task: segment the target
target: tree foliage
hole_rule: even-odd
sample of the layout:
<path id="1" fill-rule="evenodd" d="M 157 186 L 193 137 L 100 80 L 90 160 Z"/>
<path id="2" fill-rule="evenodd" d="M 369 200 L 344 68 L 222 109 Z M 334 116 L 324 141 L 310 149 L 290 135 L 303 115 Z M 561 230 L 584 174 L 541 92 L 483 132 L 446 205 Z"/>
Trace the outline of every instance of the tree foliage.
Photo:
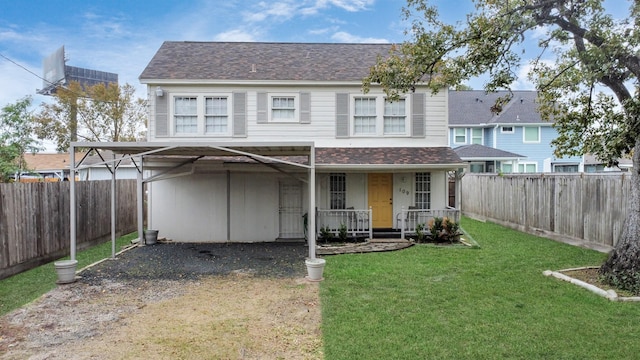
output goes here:
<path id="1" fill-rule="evenodd" d="M 19 100 L 15 103 L 4 106 L 0 113 L 0 182 L 8 182 L 12 174 L 28 169 L 23 155 L 27 152 L 34 153 L 40 151 L 40 145 L 38 141 L 33 138 L 32 119 L 32 115 L 29 109 L 32 102 L 31 96 Z"/>
<path id="2" fill-rule="evenodd" d="M 79 141 L 98 142 L 102 141 L 117 142 L 138 140 L 143 136 L 147 113 L 146 100 L 135 98 L 135 90 L 133 86 L 126 84 L 122 86 L 112 83 L 107 86 L 100 84 L 84 88 L 77 82 L 72 82 L 65 88 L 58 88 L 55 95 L 55 102 L 42 104 L 40 111 L 35 117 L 36 124 L 36 132 L 39 138 L 54 140 L 59 151 L 67 151 L 71 141 Z"/>
<path id="3" fill-rule="evenodd" d="M 394 48 L 388 58 L 380 58 L 362 84 L 365 91 L 379 84 L 392 99 L 414 89 L 415 84 L 425 83 L 434 91 L 459 84 L 469 78 L 488 75 L 485 90 L 509 89 L 518 78 L 519 70 L 528 60 L 529 70 L 528 78 L 535 83 L 539 97 L 540 112 L 544 119 L 553 121 L 559 135 L 553 143 L 557 156 L 591 153 L 611 165 L 621 156 L 632 156 L 633 165 L 629 215 L 623 234 L 614 251 L 601 269 L 601 273 L 617 284 L 628 282 L 626 287 L 640 289 L 640 205 L 640 151 L 632 151 L 640 146 L 640 97 L 638 92 L 640 69 L 640 1 L 625 1 L 630 10 L 625 18 L 615 18 L 604 9 L 602 0 L 475 0 L 476 9 L 463 22 L 448 24 L 441 21 L 437 9 L 426 0 L 409 0 L 403 11 L 405 19 L 411 21 L 412 40 Z M 523 51 L 526 42 L 538 38 L 539 52 L 531 55 Z M 502 102 L 510 99 L 499 99 L 494 109 L 499 110 Z M 618 0 L 615 5 L 620 6 L 624 1 Z"/>

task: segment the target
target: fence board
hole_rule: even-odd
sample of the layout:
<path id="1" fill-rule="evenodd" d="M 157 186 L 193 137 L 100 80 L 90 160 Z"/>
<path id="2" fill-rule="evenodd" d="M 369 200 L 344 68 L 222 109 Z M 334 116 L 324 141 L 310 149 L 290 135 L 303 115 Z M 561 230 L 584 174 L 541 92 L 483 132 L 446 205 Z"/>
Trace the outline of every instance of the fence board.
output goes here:
<path id="1" fill-rule="evenodd" d="M 0 184 L 0 279 L 68 254 L 70 245 L 70 187 L 69 182 L 39 182 L 28 183 Z M 86 247 L 99 241 L 109 239 L 111 234 L 111 181 L 81 181 L 76 183 L 78 209 L 77 214 L 77 240 L 78 248 Z M 116 180 L 116 206 L 117 212 L 116 233 L 120 235 L 135 231 L 137 227 L 136 204 L 136 180 Z"/>
<path id="2" fill-rule="evenodd" d="M 462 180 L 461 210 L 468 215 L 492 220 L 535 233 L 543 231 L 555 236 L 576 239 L 605 246 L 612 247 L 616 244 L 623 228 L 627 212 L 631 177 L 620 172 L 599 174 L 519 174 L 500 175 L 486 174 L 466 174 Z"/>

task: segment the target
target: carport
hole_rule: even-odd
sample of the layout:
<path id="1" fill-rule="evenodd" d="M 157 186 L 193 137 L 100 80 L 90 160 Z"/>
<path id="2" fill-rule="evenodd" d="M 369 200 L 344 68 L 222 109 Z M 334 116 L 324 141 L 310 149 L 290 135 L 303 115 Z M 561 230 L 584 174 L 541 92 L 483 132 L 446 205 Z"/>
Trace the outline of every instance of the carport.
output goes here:
<path id="1" fill-rule="evenodd" d="M 189 175 L 194 163 L 204 157 L 244 157 L 302 181 L 308 184 L 308 234 L 316 234 L 315 211 L 316 206 L 315 191 L 316 170 L 315 165 L 315 147 L 314 142 L 149 142 L 73 142 L 70 146 L 70 258 L 76 260 L 77 224 L 77 207 L 75 175 L 78 170 L 104 165 L 111 173 L 111 221 L 112 257 L 115 257 L 116 219 L 115 207 L 116 175 L 119 164 L 126 159 L 130 159 L 137 170 L 137 229 L 141 243 L 143 243 L 144 223 L 144 183 L 156 181 L 171 177 Z M 145 158 L 172 157 L 183 159 L 179 164 L 160 173 L 145 178 Z M 91 165 L 83 165 L 84 160 L 92 150 L 98 153 L 102 161 Z M 315 235 L 308 238 L 309 258 L 316 259 L 316 246 Z M 308 178 L 303 180 L 286 169 L 293 167 L 307 170 Z M 77 160 L 74 155 L 79 148 L 88 151 L 82 159 Z M 113 159 L 104 159 L 99 151 L 109 150 L 113 152 Z M 176 174 L 181 168 L 186 170 Z"/>

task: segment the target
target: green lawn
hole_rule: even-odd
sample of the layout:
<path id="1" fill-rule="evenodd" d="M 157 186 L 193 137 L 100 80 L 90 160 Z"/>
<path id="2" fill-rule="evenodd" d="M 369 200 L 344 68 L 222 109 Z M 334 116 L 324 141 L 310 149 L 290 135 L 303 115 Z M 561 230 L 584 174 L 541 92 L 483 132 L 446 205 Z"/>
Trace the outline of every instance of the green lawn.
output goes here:
<path id="1" fill-rule="evenodd" d="M 622 359 L 637 358 L 640 353 L 640 304 L 611 302 L 575 285 L 542 275 L 542 271 L 601 264 L 604 260 L 604 254 L 563 244 L 515 231 L 493 224 L 463 219 L 462 226 L 479 244 L 481 248 L 441 247 L 419 245 L 397 252 L 345 255 L 326 257 L 325 281 L 321 283 L 322 325 L 325 359 Z"/>
<path id="2" fill-rule="evenodd" d="M 38 298 L 47 292 L 56 287 L 57 275 L 54 268 L 54 263 L 52 262 L 0 281 L 0 316 L 5 314 Z M 102 244 L 98 245 L 77 253 L 78 266 L 78 270 L 97 261 L 111 256 L 111 240 Z M 137 238 L 137 232 L 135 232 L 116 239 L 116 251 L 120 250 L 122 246 L 130 244 L 131 240 Z"/>

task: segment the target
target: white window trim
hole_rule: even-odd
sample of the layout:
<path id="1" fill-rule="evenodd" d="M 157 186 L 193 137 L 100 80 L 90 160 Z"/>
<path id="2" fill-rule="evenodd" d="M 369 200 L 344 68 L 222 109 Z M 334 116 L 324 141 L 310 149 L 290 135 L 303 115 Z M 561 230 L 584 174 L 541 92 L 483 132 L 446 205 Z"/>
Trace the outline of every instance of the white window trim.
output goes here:
<path id="1" fill-rule="evenodd" d="M 453 143 L 456 144 L 467 144 L 467 129 L 465 128 L 453 128 Z M 456 131 L 460 130 L 464 131 L 464 140 L 465 141 L 461 142 L 456 141 L 457 137 Z"/>
<path id="2" fill-rule="evenodd" d="M 504 161 L 506 162 L 501 162 L 500 167 L 500 171 L 504 173 L 514 173 L 515 170 L 517 170 L 517 164 L 513 161 Z M 510 172 L 506 172 L 504 168 L 505 165 L 509 165 L 511 166 L 511 170 Z"/>
<path id="3" fill-rule="evenodd" d="M 360 94 L 354 94 L 350 95 L 349 116 L 350 130 L 349 128 L 350 137 L 387 137 L 391 138 L 396 137 L 411 137 L 411 120 L 412 112 L 410 96 L 402 97 L 405 103 L 405 133 L 394 133 L 384 134 L 384 108 L 386 97 L 383 93 L 378 94 L 372 93 L 366 95 Z M 355 99 L 365 99 L 367 98 L 375 98 L 376 108 L 376 118 L 375 133 L 361 134 L 355 134 Z"/>
<path id="4" fill-rule="evenodd" d="M 300 112 L 300 98 L 299 93 L 290 93 L 286 92 L 282 93 L 274 93 L 270 92 L 267 94 L 268 108 L 268 123 L 299 123 L 300 121 L 299 110 Z M 294 98 L 294 117 L 290 119 L 279 119 L 273 118 L 273 98 Z"/>
<path id="5" fill-rule="evenodd" d="M 534 168 L 535 166 L 533 173 L 538 172 L 538 164 L 537 162 L 525 161 L 520 161 L 514 168 L 514 172 L 521 173 L 529 173 L 526 171 L 521 172 L 520 169 L 520 165 L 522 165 L 525 171 L 528 164 L 529 165 L 534 165 Z"/>
<path id="6" fill-rule="evenodd" d="M 501 126 L 500 131 L 503 134 L 513 134 L 515 132 L 514 127 L 515 126 Z M 505 128 L 511 128 L 511 130 L 505 130 Z"/>
<path id="7" fill-rule="evenodd" d="M 170 130 L 171 137 L 232 137 L 233 111 L 233 100 L 232 93 L 171 93 L 170 104 L 169 102 Z M 206 132 L 205 117 L 205 98 L 209 98 L 212 97 L 227 97 L 227 117 L 228 121 L 227 126 L 227 131 L 224 133 L 220 133 Z M 197 104 L 197 131 L 194 133 L 176 133 L 175 110 L 175 98 L 188 97 L 196 98 Z"/>
<path id="8" fill-rule="evenodd" d="M 522 129 L 523 143 L 530 143 L 528 144 L 536 143 L 540 143 L 541 141 L 541 127 L 539 126 L 523 126 Z M 526 129 L 529 128 L 537 128 L 538 130 L 538 136 L 537 140 L 533 141 L 527 141 L 526 138 Z"/>
<path id="9" fill-rule="evenodd" d="M 470 144 L 474 144 L 474 140 L 473 131 L 476 130 L 480 130 L 480 141 L 479 145 L 484 145 L 484 129 L 482 128 L 471 128 L 470 131 Z"/>

